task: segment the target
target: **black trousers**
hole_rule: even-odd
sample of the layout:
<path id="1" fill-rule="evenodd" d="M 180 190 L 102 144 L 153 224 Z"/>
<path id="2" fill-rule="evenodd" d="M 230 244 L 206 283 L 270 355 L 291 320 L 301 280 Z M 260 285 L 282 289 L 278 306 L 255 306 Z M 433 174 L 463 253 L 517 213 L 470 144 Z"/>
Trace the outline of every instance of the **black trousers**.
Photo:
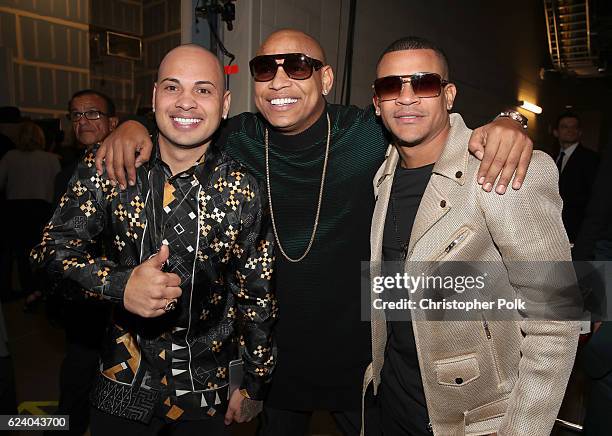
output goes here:
<path id="1" fill-rule="evenodd" d="M 81 435 L 85 433 L 89 425 L 90 404 L 89 395 L 94 382 L 99 372 L 99 360 L 104 337 L 110 314 L 110 307 L 105 302 L 91 301 L 64 301 L 63 310 L 66 336 L 66 352 L 61 366 L 59 379 L 60 393 L 58 408 L 54 414 L 70 415 L 70 426 L 69 435 Z"/>
<path id="2" fill-rule="evenodd" d="M 29 261 L 29 254 L 31 249 L 40 242 L 43 228 L 52 213 L 52 205 L 42 200 L 10 200 L 5 203 L 8 214 L 5 218 L 9 229 L 6 236 L 9 250 L 9 263 L 3 266 L 9 270 L 3 273 L 11 273 L 11 259 L 15 259 L 17 264 L 20 283 L 24 296 L 34 291 L 42 291 L 44 284 L 40 273 L 33 273 Z"/>
<path id="3" fill-rule="evenodd" d="M 308 434 L 311 419 L 313 411 L 299 411 L 279 409 L 272 408 L 264 405 L 264 409 L 261 415 L 257 436 L 303 436 Z M 331 415 L 339 431 L 345 436 L 359 436 L 361 427 L 361 420 L 362 418 L 360 410 L 353 410 L 349 411 L 330 411 Z M 373 404 L 366 406 L 366 426 L 365 436 L 379 436 L 380 432 L 378 418 L 378 408 Z"/>
<path id="4" fill-rule="evenodd" d="M 101 411 L 95 408 L 91 408 L 91 419 L 90 430 L 91 436 L 116 436 L 120 435 L 139 436 L 159 435 L 170 436 L 230 436 L 229 427 L 224 424 L 224 417 L 221 413 L 212 418 L 198 421 L 180 421 L 170 424 L 158 417 L 154 416 L 149 424 L 147 424 L 111 415 Z"/>

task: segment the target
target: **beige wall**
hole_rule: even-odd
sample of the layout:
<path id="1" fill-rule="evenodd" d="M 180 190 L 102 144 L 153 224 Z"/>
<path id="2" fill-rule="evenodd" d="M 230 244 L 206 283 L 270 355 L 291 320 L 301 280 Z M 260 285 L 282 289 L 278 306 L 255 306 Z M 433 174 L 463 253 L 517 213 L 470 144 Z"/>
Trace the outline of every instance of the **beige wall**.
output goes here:
<path id="1" fill-rule="evenodd" d="M 143 35 L 143 61 L 136 71 L 136 88 L 140 98 L 140 107 L 151 107 L 152 89 L 156 76 L 158 66 L 166 52 L 181 43 L 181 31 L 180 0 L 143 0 L 143 20 L 144 24 Z"/>
<path id="2" fill-rule="evenodd" d="M 25 116 L 36 118 L 58 117 L 66 113 L 66 103 L 74 91 L 90 86 L 88 32 L 89 0 L 48 0 L 44 1 L 24 0 L 3 0 L 0 4 L 0 44 L 2 48 L 4 69 L 10 77 L 0 86 L 13 88 L 0 93 L 5 101 L 0 101 L 0 105 L 18 105 Z"/>
<path id="3" fill-rule="evenodd" d="M 139 61 L 112 56 L 104 56 L 97 57 L 92 54 L 90 63 L 91 79 L 91 87 L 104 93 L 113 99 L 119 113 L 131 113 L 135 110 L 138 100 L 135 90 L 134 81 L 135 69 Z M 142 35 L 142 27 L 143 9 L 141 0 L 90 0 L 90 12 L 89 22 L 93 29 L 97 28 L 138 37 Z"/>
<path id="4" fill-rule="evenodd" d="M 62 117 L 66 112 L 66 104 L 72 94 L 78 90 L 90 87 L 108 94 L 115 102 L 119 113 L 132 113 L 140 106 L 150 106 L 151 91 L 158 63 L 167 51 L 180 43 L 180 0 L 1 0 L 0 5 L 0 70 L 6 78 L 0 85 L 0 105 L 17 105 L 24 115 L 35 118 Z M 108 56 L 98 56 L 90 53 L 90 36 L 95 29 L 109 30 L 143 38 L 143 61 L 138 61 Z"/>

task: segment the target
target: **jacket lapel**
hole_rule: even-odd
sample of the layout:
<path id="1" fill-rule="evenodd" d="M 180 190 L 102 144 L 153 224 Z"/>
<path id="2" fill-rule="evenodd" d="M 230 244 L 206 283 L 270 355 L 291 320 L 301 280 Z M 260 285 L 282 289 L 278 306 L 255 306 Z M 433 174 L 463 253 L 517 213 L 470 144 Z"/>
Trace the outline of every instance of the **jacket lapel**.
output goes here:
<path id="1" fill-rule="evenodd" d="M 384 228 L 394 171 L 398 161 L 398 153 L 391 144 L 387 151 L 386 160 L 375 176 L 374 183 L 376 202 L 374 213 L 372 218 L 371 235 L 371 248 L 370 277 L 380 276 L 381 272 L 382 247 Z M 374 381 L 373 392 L 377 394 L 378 384 L 383 363 L 387 337 L 386 318 L 383 310 L 376 310 L 371 305 L 372 351 L 373 361 L 370 374 Z M 379 296 L 371 291 L 371 302 Z"/>
<path id="2" fill-rule="evenodd" d="M 452 206 L 450 191 L 455 184 L 463 186 L 466 181 L 466 177 L 469 153 L 467 145 L 472 131 L 466 127 L 460 115 L 451 113 L 450 118 L 451 127 L 447 141 L 440 157 L 434 166 L 431 178 L 422 197 L 412 230 L 410 239 L 407 260 L 410 258 L 416 244 L 441 218 L 449 212 Z"/>
<path id="3" fill-rule="evenodd" d="M 418 210 L 413 226 L 409 243 L 407 260 L 409 259 L 416 243 L 428 232 L 430 228 L 444 216 L 451 209 L 451 205 L 446 195 L 443 194 L 444 190 L 435 186 L 440 184 L 439 175 L 433 173 L 422 198 Z"/>
<path id="4" fill-rule="evenodd" d="M 382 247 L 384 228 L 393 179 L 393 175 L 399 159 L 399 155 L 392 144 L 387 150 L 386 159 L 381 168 L 377 173 L 374 181 L 376 201 L 375 207 L 372 219 L 371 234 L 371 262 L 380 262 L 382 258 Z"/>

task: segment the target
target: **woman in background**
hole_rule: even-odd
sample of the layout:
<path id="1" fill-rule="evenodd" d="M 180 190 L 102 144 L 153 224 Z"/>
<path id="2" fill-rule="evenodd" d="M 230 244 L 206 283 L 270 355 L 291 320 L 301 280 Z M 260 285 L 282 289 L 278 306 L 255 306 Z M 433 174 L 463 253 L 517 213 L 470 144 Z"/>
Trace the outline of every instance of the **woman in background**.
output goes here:
<path id="1" fill-rule="evenodd" d="M 42 129 L 32 121 L 26 121 L 20 129 L 16 149 L 8 151 L 0 161 L 0 191 L 5 190 L 7 200 L 5 214 L 8 226 L 6 233 L 12 256 L 17 262 L 20 286 L 26 299 L 24 309 L 28 311 L 41 296 L 41 290 L 31 271 L 28 260 L 29 251 L 37 243 L 45 222 L 51 217 L 55 178 L 61 169 L 57 155 L 45 151 L 45 137 Z"/>

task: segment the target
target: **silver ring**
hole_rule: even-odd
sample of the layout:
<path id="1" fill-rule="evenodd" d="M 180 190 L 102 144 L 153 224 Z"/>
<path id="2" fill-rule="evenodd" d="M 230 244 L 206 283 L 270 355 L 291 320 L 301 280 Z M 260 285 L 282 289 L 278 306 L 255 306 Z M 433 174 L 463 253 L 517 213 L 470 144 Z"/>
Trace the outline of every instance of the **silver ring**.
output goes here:
<path id="1" fill-rule="evenodd" d="M 166 299 L 167 302 L 164 308 L 165 313 L 166 312 L 169 312 L 175 309 L 177 304 L 177 299 L 175 298 L 171 299 Z"/>

